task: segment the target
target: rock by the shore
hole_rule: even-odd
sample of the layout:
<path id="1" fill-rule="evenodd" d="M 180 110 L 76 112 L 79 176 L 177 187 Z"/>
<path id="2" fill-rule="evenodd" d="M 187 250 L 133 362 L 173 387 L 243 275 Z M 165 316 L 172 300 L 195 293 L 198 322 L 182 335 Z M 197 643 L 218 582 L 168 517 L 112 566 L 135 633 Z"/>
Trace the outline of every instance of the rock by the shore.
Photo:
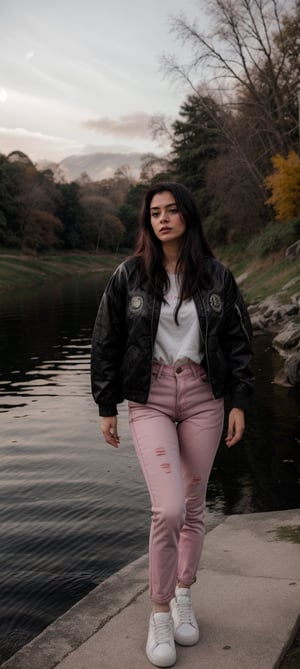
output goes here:
<path id="1" fill-rule="evenodd" d="M 293 295 L 291 299 L 292 299 L 292 303 L 297 305 L 298 309 L 300 309 L 300 293 Z"/>
<path id="2" fill-rule="evenodd" d="M 293 386 L 300 383 L 300 351 L 294 353 L 288 357 L 285 361 L 284 366 L 284 370 L 285 376 L 288 382 Z"/>
<path id="3" fill-rule="evenodd" d="M 251 320 L 254 335 L 263 334 L 268 332 L 274 334 L 272 342 L 272 346 L 285 360 L 284 366 L 276 375 L 274 383 L 287 387 L 291 387 L 300 383 L 300 324 L 294 321 L 294 317 L 300 312 L 300 293 L 295 293 L 291 298 L 291 302 L 282 304 L 278 296 L 273 295 L 266 298 L 257 304 L 249 306 L 249 313 Z M 297 284 L 300 279 L 297 278 L 282 288 L 281 295 L 293 285 Z"/>
<path id="4" fill-rule="evenodd" d="M 278 333 L 274 338 L 272 342 L 272 345 L 279 353 L 284 354 L 288 350 L 300 346 L 300 326 L 292 321 L 286 323 L 282 329 Z"/>
<path id="5" fill-rule="evenodd" d="M 279 300 L 277 296 L 270 296 L 261 301 L 259 304 L 251 305 L 249 307 L 249 312 L 254 333 L 255 334 L 261 332 L 277 332 L 282 323 L 289 321 L 290 317 L 298 315 L 299 309 L 298 299 L 286 304 L 282 304 Z"/>
<path id="6" fill-rule="evenodd" d="M 300 383 L 300 326 L 292 321 L 290 321 L 284 325 L 284 326 L 273 339 L 272 346 L 281 356 L 285 358 L 284 366 L 275 377 L 274 382 L 280 385 L 287 386 L 294 386 Z"/>

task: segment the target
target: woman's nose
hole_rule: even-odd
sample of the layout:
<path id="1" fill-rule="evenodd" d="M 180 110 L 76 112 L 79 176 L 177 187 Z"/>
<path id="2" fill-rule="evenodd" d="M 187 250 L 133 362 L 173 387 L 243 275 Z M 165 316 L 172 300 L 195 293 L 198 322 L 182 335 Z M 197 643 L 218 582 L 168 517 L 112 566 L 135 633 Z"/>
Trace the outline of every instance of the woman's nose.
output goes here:
<path id="1" fill-rule="evenodd" d="M 168 220 L 168 214 L 166 210 L 162 210 L 160 214 L 160 221 L 163 222 Z"/>

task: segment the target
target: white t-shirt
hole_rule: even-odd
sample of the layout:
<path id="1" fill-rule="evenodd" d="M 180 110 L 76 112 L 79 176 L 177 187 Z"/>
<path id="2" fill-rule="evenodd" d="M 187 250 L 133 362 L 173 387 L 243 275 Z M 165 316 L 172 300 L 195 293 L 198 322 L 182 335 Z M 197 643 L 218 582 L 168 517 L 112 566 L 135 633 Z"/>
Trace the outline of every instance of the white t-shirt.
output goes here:
<path id="1" fill-rule="evenodd" d="M 204 356 L 202 342 L 198 317 L 195 304 L 192 298 L 183 301 L 178 313 L 178 321 L 179 325 L 177 325 L 174 319 L 174 315 L 179 299 L 179 292 L 177 279 L 175 274 L 168 274 L 170 285 L 168 292 L 164 295 L 166 302 L 162 302 L 159 322 L 154 347 L 154 360 L 169 365 L 173 365 L 178 363 L 185 364 L 191 361 L 199 364 Z"/>

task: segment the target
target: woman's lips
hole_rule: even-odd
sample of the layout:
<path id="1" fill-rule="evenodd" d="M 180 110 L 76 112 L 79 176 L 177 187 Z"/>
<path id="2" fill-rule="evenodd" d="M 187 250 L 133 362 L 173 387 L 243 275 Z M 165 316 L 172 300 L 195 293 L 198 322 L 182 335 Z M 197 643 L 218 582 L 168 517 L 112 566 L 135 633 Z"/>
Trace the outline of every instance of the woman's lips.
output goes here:
<path id="1" fill-rule="evenodd" d="M 168 232 L 171 231 L 171 228 L 167 227 L 164 227 L 160 229 L 160 233 Z"/>

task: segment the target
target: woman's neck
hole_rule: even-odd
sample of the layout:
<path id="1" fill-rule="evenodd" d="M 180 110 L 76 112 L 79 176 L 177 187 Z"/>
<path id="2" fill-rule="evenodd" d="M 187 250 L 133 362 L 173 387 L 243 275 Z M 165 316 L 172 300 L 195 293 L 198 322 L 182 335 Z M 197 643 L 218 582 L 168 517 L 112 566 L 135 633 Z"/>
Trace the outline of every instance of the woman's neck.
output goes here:
<path id="1" fill-rule="evenodd" d="M 180 250 L 177 245 L 171 246 L 164 245 L 163 251 L 164 255 L 164 266 L 167 272 L 171 273 L 175 273 L 177 268 L 177 265 L 180 253 Z"/>

